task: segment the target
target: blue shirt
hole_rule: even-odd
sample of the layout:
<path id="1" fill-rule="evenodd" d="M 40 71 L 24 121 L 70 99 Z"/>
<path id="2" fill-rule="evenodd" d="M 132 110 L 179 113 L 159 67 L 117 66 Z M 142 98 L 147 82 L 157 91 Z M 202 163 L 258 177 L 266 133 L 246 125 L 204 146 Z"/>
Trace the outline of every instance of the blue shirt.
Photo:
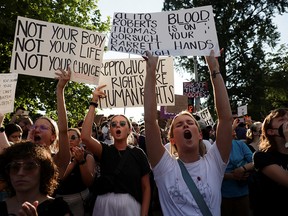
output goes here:
<path id="1" fill-rule="evenodd" d="M 225 171 L 225 173 L 229 173 L 233 171 L 233 170 L 246 164 L 252 162 L 252 153 L 246 143 L 240 140 L 232 140 L 232 148 L 230 153 L 229 162 Z M 221 191 L 222 193 L 222 197 L 228 198 L 245 196 L 249 194 L 248 186 L 248 182 L 246 181 L 241 181 L 230 179 L 223 179 Z"/>

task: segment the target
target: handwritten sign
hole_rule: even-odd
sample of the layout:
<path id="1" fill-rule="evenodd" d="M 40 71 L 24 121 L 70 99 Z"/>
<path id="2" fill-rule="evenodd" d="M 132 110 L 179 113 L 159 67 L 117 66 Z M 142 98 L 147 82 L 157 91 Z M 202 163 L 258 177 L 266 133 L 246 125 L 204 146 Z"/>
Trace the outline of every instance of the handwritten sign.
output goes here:
<path id="1" fill-rule="evenodd" d="M 240 117 L 246 115 L 248 113 L 247 110 L 247 105 L 243 105 L 245 106 L 239 106 L 237 109 L 237 113 L 239 118 Z"/>
<path id="2" fill-rule="evenodd" d="M 123 59 L 104 61 L 103 64 L 101 75 L 99 82 L 100 85 L 107 84 L 104 90 L 107 96 L 105 99 L 100 100 L 100 106 L 103 108 L 138 107 L 142 107 L 144 102 L 144 86 L 146 74 L 146 60 L 138 58 L 131 59 Z M 172 56 L 167 58 L 159 58 L 158 63 L 156 70 L 156 83 L 157 105 L 174 105 L 175 101 L 174 94 L 174 79 L 173 60 Z"/>
<path id="3" fill-rule="evenodd" d="M 98 84 L 101 68 L 105 43 L 105 35 L 91 31 L 69 26 L 46 22 L 22 17 L 18 16 L 13 47 L 13 51 L 10 68 L 11 72 L 35 76 L 51 78 L 55 78 L 55 71 L 59 68 L 67 69 L 68 65 L 70 65 L 72 71 L 71 80 L 78 82 L 83 82 L 89 84 Z"/>
<path id="4" fill-rule="evenodd" d="M 145 55 L 145 51 L 147 50 L 151 51 L 153 55 L 162 56 L 192 56 L 190 55 L 201 56 L 209 55 L 211 50 L 214 49 L 216 57 L 220 55 L 217 34 L 214 19 L 213 9 L 212 6 L 203 6 L 205 7 L 200 7 L 175 11 L 168 11 L 157 13 L 114 13 L 113 22 L 109 39 L 108 49 L 112 51 L 122 52 L 141 55 L 141 56 Z"/>
<path id="5" fill-rule="evenodd" d="M 1 74 L 0 75 L 0 90 L 1 94 L 0 95 L 0 112 L 3 114 L 13 112 L 14 108 L 15 95 L 17 82 L 18 76 L 18 74 L 14 74 L 10 73 L 9 74 L 3 73 Z"/>
<path id="6" fill-rule="evenodd" d="M 199 116 L 201 121 L 202 121 L 208 126 L 210 125 L 211 127 L 214 123 L 214 122 L 213 118 L 212 118 L 210 113 L 208 109 L 209 108 L 205 108 L 205 109 L 198 111 L 200 112 L 194 113 L 198 116 Z"/>
<path id="7" fill-rule="evenodd" d="M 183 95 L 185 95 L 189 98 L 196 98 L 207 97 L 209 94 L 208 87 L 208 83 L 206 82 L 183 82 Z"/>

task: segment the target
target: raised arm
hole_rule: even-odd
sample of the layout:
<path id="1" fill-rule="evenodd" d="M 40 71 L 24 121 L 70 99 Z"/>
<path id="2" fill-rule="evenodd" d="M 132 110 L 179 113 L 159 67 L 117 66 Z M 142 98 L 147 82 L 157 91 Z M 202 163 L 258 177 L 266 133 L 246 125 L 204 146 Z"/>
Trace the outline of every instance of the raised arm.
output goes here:
<path id="1" fill-rule="evenodd" d="M 58 81 L 56 93 L 57 97 L 57 107 L 58 117 L 59 139 L 59 149 L 58 153 L 54 156 L 54 160 L 57 165 L 59 169 L 59 177 L 62 178 L 70 161 L 70 150 L 68 136 L 68 124 L 66 108 L 64 94 L 64 90 L 66 85 L 70 79 L 71 75 L 71 71 L 69 67 L 67 72 L 61 69 L 59 73 L 56 72 L 57 77 Z"/>
<path id="2" fill-rule="evenodd" d="M 221 155 L 223 161 L 226 162 L 228 161 L 231 149 L 232 143 L 232 114 L 230 105 L 228 95 L 225 84 L 220 72 L 219 67 L 218 59 L 214 56 L 214 52 L 212 49 L 210 56 L 205 57 L 210 73 L 210 77 L 213 88 L 214 96 L 214 101 L 218 118 L 218 124 L 216 132 L 216 144 L 218 148 Z"/>
<path id="3" fill-rule="evenodd" d="M 4 131 L 2 132 L 0 132 L 0 155 L 4 149 L 10 146 L 9 142 Z M 0 126 L 2 129 L 3 125 L 4 119 L 4 113 L 3 115 L 0 111 Z"/>
<path id="4" fill-rule="evenodd" d="M 100 159 L 101 157 L 102 151 L 102 147 L 99 141 L 96 139 L 92 137 L 92 126 L 94 122 L 96 103 L 98 107 L 98 99 L 106 96 L 104 92 L 101 89 L 105 87 L 107 85 L 101 85 L 96 88 L 93 93 L 92 99 L 90 103 L 89 110 L 84 120 L 82 127 L 81 134 L 81 138 L 83 142 L 89 150 L 91 152 L 95 155 Z"/>
<path id="5" fill-rule="evenodd" d="M 148 157 L 152 167 L 155 167 L 160 160 L 165 150 L 161 140 L 160 128 L 157 122 L 157 114 L 156 91 L 156 69 L 158 58 L 151 55 L 151 53 L 147 51 L 147 57 L 145 57 L 146 63 L 146 74 L 144 90 L 144 111 L 145 133 L 145 140 L 147 152 Z"/>

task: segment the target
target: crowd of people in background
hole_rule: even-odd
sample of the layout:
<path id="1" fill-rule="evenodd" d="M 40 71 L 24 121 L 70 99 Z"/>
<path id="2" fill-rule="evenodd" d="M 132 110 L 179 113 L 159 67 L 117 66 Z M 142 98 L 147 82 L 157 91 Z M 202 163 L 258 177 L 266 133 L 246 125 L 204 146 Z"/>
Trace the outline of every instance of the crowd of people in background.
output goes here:
<path id="1" fill-rule="evenodd" d="M 9 122 L 4 124 L 5 116 L 0 112 L 0 215 L 66 215 L 84 216 L 121 215 L 131 216 L 178 215 L 248 216 L 269 215 L 288 215 L 286 209 L 288 186 L 288 110 L 283 108 L 271 111 L 264 120 L 245 119 L 241 122 L 242 116 L 232 115 L 226 88 L 219 69 L 218 60 L 212 53 L 206 59 L 213 88 L 217 119 L 213 125 L 207 125 L 197 115 L 184 111 L 178 114 L 172 119 L 165 119 L 166 123 L 164 128 L 159 127 L 155 90 L 155 72 L 158 59 L 147 52 L 147 73 L 144 92 L 144 122 L 140 123 L 121 114 L 103 116 L 95 123 L 95 112 L 99 102 L 104 96 L 105 85 L 99 86 L 92 92 L 92 96 L 86 117 L 73 127 L 68 128 L 64 90 L 72 75 L 69 68 L 56 73 L 58 82 L 56 91 L 58 122 L 46 116 L 42 116 L 36 119 L 31 119 L 28 112 L 21 106 L 16 109 Z M 200 205 L 194 194 L 190 193 L 190 186 L 187 186 L 181 166 L 185 167 L 203 198 L 205 206 Z"/>

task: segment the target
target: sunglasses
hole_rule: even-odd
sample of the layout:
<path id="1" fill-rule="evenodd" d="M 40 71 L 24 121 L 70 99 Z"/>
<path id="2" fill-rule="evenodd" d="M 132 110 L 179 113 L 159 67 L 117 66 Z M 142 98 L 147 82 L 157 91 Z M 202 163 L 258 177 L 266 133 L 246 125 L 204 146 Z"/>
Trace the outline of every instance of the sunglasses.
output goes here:
<path id="1" fill-rule="evenodd" d="M 40 126 L 33 125 L 32 128 L 34 130 L 39 129 L 41 131 L 45 131 L 50 129 L 50 128 L 44 125 L 38 125 Z"/>
<path id="2" fill-rule="evenodd" d="M 112 121 L 110 124 L 111 127 L 113 128 L 117 127 L 118 122 L 116 121 Z M 126 121 L 120 121 L 119 124 L 122 128 L 123 127 L 126 125 Z"/>
<path id="3" fill-rule="evenodd" d="M 73 135 L 69 138 L 72 140 L 75 140 L 80 137 L 77 137 L 79 136 Z"/>
<path id="4" fill-rule="evenodd" d="M 27 173 L 31 173 L 32 172 L 37 168 L 40 166 L 37 162 L 33 161 L 25 162 L 14 161 L 10 163 L 6 166 L 6 169 L 9 174 L 17 174 L 22 167 L 23 169 L 23 171 Z"/>

